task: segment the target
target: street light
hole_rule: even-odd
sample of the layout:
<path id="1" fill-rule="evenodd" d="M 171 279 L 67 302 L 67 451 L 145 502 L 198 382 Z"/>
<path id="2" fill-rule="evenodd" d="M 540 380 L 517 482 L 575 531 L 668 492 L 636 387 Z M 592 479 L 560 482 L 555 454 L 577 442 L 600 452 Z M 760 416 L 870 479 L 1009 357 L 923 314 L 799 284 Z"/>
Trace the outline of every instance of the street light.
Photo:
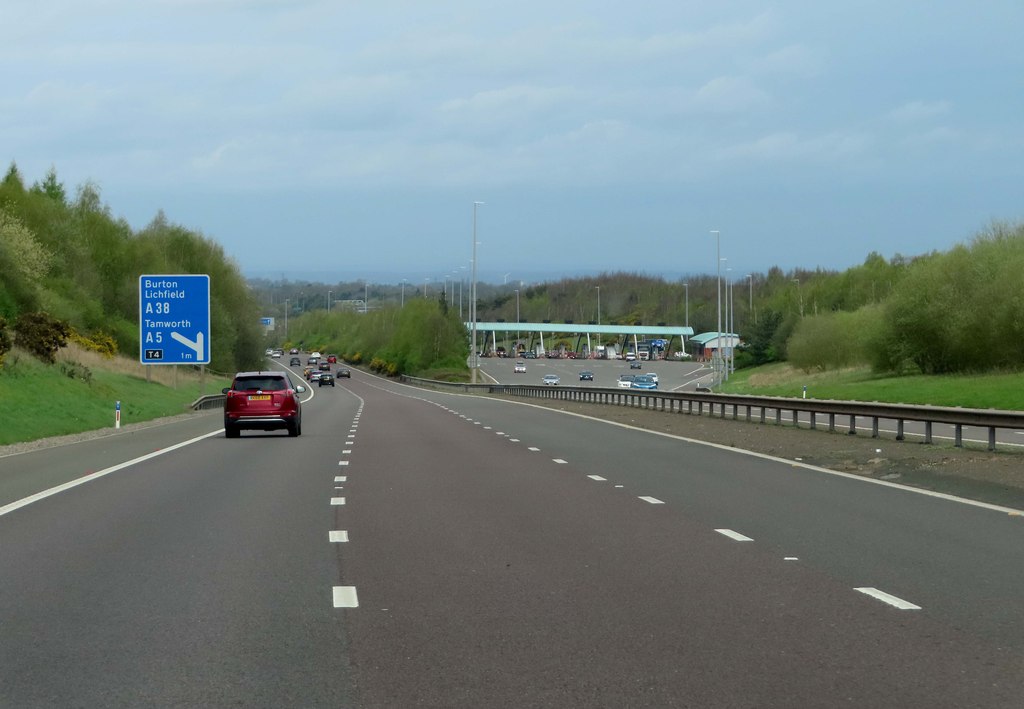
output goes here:
<path id="1" fill-rule="evenodd" d="M 597 296 L 597 323 L 599 327 L 601 324 L 601 313 L 600 290 L 600 286 L 596 286 Z"/>
<path id="2" fill-rule="evenodd" d="M 363 308 L 364 316 L 367 312 L 368 306 L 368 281 L 364 278 L 364 310 Z"/>
<path id="3" fill-rule="evenodd" d="M 517 356 L 518 356 L 520 340 L 521 336 L 520 327 L 519 323 L 521 322 L 520 313 L 520 290 L 515 288 L 516 300 L 516 311 L 517 329 L 516 352 Z"/>
<path id="4" fill-rule="evenodd" d="M 288 340 L 288 314 L 290 303 L 290 299 L 285 299 L 285 339 Z"/>
<path id="5" fill-rule="evenodd" d="M 401 291 L 401 307 L 404 308 L 405 286 L 407 279 L 402 278 Z"/>
<path id="6" fill-rule="evenodd" d="M 332 291 L 328 289 L 327 296 L 327 309 L 329 313 L 331 310 L 331 297 Z"/>
<path id="7" fill-rule="evenodd" d="M 757 322 L 756 314 L 753 310 L 752 303 L 753 279 L 753 274 L 747 274 L 746 277 L 749 282 L 749 307 L 748 305 L 749 312 L 748 316 L 753 315 L 755 325 Z"/>
<path id="8" fill-rule="evenodd" d="M 472 344 L 471 359 L 472 364 L 471 371 L 471 383 L 476 385 L 478 376 L 477 331 L 477 209 L 484 202 L 474 201 L 473 206 L 472 263 L 472 276 L 470 296 L 470 314 L 472 331 L 471 346 Z"/>
<path id="9" fill-rule="evenodd" d="M 720 355 L 721 345 L 721 266 L 720 245 L 720 232 L 712 229 L 710 233 L 715 234 L 716 240 L 717 280 L 717 341 L 713 363 L 713 369 L 717 374 L 720 367 L 721 353 Z"/>
<path id="10" fill-rule="evenodd" d="M 685 291 L 685 327 L 689 327 L 688 316 L 688 282 L 683 284 Z"/>

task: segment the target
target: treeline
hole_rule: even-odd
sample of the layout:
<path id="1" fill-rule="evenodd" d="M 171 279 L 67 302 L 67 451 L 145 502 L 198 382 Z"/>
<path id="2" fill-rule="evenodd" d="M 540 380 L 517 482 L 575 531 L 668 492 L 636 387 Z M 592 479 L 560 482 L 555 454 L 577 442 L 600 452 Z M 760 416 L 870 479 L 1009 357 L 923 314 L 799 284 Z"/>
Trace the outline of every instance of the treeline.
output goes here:
<path id="1" fill-rule="evenodd" d="M 465 373 L 468 343 L 466 330 L 456 311 L 448 307 L 442 292 L 437 299 L 411 299 L 403 305 L 392 304 L 364 313 L 349 310 L 328 312 L 324 310 L 307 311 L 289 322 L 288 334 L 283 343 L 285 347 L 297 346 L 307 351 L 317 350 L 323 353 L 337 353 L 346 362 L 365 365 L 378 372 L 391 376 L 401 374 L 428 375 L 437 378 L 458 377 Z"/>
<path id="2" fill-rule="evenodd" d="M 134 231 L 124 219 L 114 219 L 95 185 L 86 182 L 71 199 L 52 168 L 42 181 L 27 186 L 13 163 L 0 183 L 0 317 L 14 324 L 22 314 L 40 312 L 68 324 L 76 337 L 105 351 L 115 350 L 135 358 L 139 350 L 138 279 L 141 274 L 209 273 L 211 286 L 211 370 L 229 372 L 254 366 L 260 361 L 264 341 L 256 303 L 238 269 L 216 243 L 200 234 L 169 222 L 161 211 L 142 231 Z"/>

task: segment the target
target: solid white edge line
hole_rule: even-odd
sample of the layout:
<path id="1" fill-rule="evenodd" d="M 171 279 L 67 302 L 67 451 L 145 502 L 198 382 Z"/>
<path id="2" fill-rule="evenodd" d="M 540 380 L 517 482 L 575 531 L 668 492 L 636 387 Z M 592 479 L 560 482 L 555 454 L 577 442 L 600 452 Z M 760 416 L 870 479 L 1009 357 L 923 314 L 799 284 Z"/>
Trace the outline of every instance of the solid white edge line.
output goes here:
<path id="1" fill-rule="evenodd" d="M 753 539 L 734 531 L 730 529 L 715 529 L 715 531 L 723 535 L 736 541 L 754 541 Z"/>
<path id="2" fill-rule="evenodd" d="M 173 445 L 145 455 L 87 475 L 40 492 L 0 507 L 0 516 L 2 516 L 33 503 L 73 488 L 77 486 L 131 466 L 173 451 L 210 437 L 222 434 L 223 428 Z"/>
<path id="3" fill-rule="evenodd" d="M 858 587 L 853 590 L 855 590 L 877 599 L 894 607 L 903 610 L 920 610 L 921 607 L 873 587 Z"/>
<path id="4" fill-rule="evenodd" d="M 349 541 L 348 532 L 344 530 L 333 530 L 329 532 L 329 541 L 333 543 L 345 543 Z"/>
<path id="5" fill-rule="evenodd" d="M 355 586 L 333 586 L 333 606 L 336 608 L 354 608 L 359 606 Z"/>

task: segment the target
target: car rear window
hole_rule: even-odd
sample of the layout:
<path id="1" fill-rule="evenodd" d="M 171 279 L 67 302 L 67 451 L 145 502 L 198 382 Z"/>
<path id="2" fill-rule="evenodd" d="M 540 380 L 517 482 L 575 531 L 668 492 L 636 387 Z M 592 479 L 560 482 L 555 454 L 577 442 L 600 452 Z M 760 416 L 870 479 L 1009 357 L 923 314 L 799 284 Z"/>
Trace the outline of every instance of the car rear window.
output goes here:
<path id="1" fill-rule="evenodd" d="M 264 377 L 246 377 L 236 379 L 234 389 L 242 391 L 261 390 L 268 391 L 285 390 L 289 388 L 286 379 L 279 377 Z"/>

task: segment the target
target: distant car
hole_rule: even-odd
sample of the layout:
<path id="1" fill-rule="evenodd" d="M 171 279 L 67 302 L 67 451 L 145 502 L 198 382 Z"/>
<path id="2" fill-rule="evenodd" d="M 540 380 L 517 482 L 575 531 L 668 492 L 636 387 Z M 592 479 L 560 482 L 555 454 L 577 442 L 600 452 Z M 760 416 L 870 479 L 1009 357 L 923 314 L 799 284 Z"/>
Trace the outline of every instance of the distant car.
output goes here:
<path id="1" fill-rule="evenodd" d="M 630 374 L 623 374 L 619 376 L 617 386 L 620 388 L 631 388 L 635 376 Z"/>
<path id="2" fill-rule="evenodd" d="M 309 376 L 313 369 L 312 367 L 306 366 L 303 370 L 303 376 L 307 381 L 309 380 Z"/>
<path id="3" fill-rule="evenodd" d="M 323 372 L 316 370 L 312 370 L 310 373 L 308 378 L 310 382 L 317 382 L 323 374 Z"/>
<path id="4" fill-rule="evenodd" d="M 335 386 L 335 380 L 333 375 L 329 372 L 321 372 L 320 376 L 318 379 L 318 384 L 321 388 L 326 385 Z"/>
<path id="5" fill-rule="evenodd" d="M 290 358 L 289 366 L 301 366 L 301 361 L 299 357 L 294 357 L 294 356 Z"/>
<path id="6" fill-rule="evenodd" d="M 279 358 L 283 356 L 283 350 L 279 349 L 276 349 L 272 352 L 271 357 L 274 358 Z"/>
<path id="7" fill-rule="evenodd" d="M 648 372 L 644 375 L 653 379 L 653 380 L 656 384 L 659 383 L 659 378 L 657 373 L 653 372 Z"/>
<path id="8" fill-rule="evenodd" d="M 625 359 L 632 362 L 636 360 L 636 354 L 633 352 L 627 352 L 625 355 Z"/>
<path id="9" fill-rule="evenodd" d="M 630 388 L 635 389 L 641 389 L 652 390 L 658 388 L 658 383 L 649 375 L 639 375 L 634 377 Z"/>
<path id="10" fill-rule="evenodd" d="M 676 351 L 673 356 L 674 358 L 680 360 L 693 358 L 691 354 L 683 351 Z"/>
<path id="11" fill-rule="evenodd" d="M 334 354 L 329 354 L 327 357 L 327 362 L 331 364 L 336 364 L 337 362 L 337 356 Z"/>
<path id="12" fill-rule="evenodd" d="M 537 357 L 536 353 L 533 351 L 528 351 L 530 350 L 523 352 L 522 357 L 525 359 L 536 359 Z"/>
<path id="13" fill-rule="evenodd" d="M 559 375 L 552 374 L 548 374 L 543 377 L 542 381 L 544 385 L 558 385 L 560 381 Z"/>
<path id="14" fill-rule="evenodd" d="M 307 360 L 307 365 L 314 366 L 318 365 L 319 361 L 319 357 L 310 356 Z"/>
<path id="15" fill-rule="evenodd" d="M 318 365 L 318 369 L 323 372 L 331 372 L 331 366 L 329 362 L 321 361 Z"/>
<path id="16" fill-rule="evenodd" d="M 305 387 L 294 385 L 288 375 L 281 371 L 266 372 L 262 371 L 238 372 L 233 379 L 231 386 L 221 390 L 225 396 L 224 409 L 224 422 L 225 438 L 238 438 L 242 429 L 272 430 L 285 428 L 290 436 L 299 436 L 301 432 L 301 405 L 297 395 L 306 391 Z"/>
<path id="17" fill-rule="evenodd" d="M 337 371 L 336 376 L 338 378 L 351 378 L 351 371 L 346 368 L 342 368 Z"/>
<path id="18" fill-rule="evenodd" d="M 594 381 L 594 373 L 590 371 L 580 371 L 579 377 L 580 381 Z"/>
<path id="19" fill-rule="evenodd" d="M 641 369 L 642 367 L 641 362 L 636 360 L 632 360 L 631 362 L 630 360 L 630 369 Z"/>
<path id="20" fill-rule="evenodd" d="M 310 357 L 315 358 L 319 360 L 322 356 L 320 352 L 318 351 L 314 351 L 310 353 Z"/>
<path id="21" fill-rule="evenodd" d="M 292 349 L 291 347 L 289 354 L 292 355 L 298 355 L 299 353 L 299 349 L 294 347 Z"/>
<path id="22" fill-rule="evenodd" d="M 514 373 L 524 373 L 527 371 L 525 362 L 517 361 L 514 366 Z"/>

